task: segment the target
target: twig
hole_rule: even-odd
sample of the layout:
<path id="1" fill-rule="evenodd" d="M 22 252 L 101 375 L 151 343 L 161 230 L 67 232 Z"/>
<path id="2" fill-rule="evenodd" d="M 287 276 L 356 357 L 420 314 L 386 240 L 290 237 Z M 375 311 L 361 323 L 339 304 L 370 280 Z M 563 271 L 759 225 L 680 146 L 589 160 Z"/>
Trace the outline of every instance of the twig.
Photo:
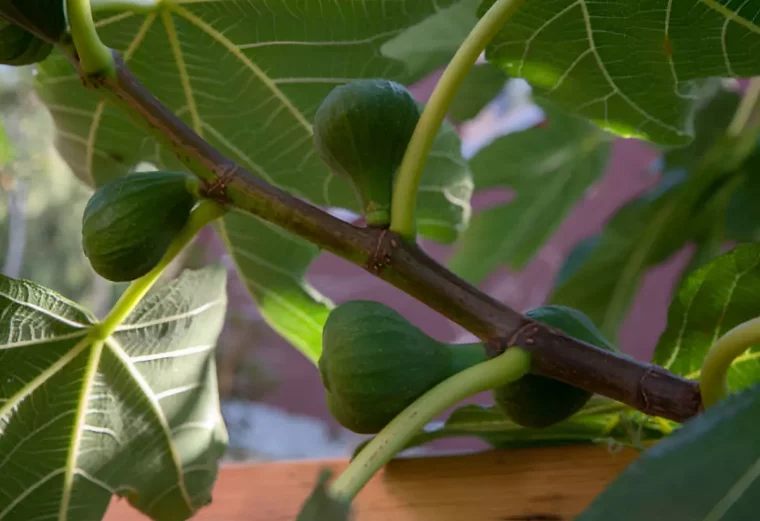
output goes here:
<path id="1" fill-rule="evenodd" d="M 97 89 L 166 146 L 191 170 L 207 183 L 213 184 L 223 172 L 228 179 L 223 202 L 282 227 L 351 262 L 367 269 L 369 260 L 377 250 L 389 253 L 382 269 L 368 269 L 374 274 L 434 309 L 479 337 L 503 348 L 514 333 L 532 322 L 521 314 L 488 296 L 437 263 L 415 245 L 402 240 L 399 235 L 372 228 L 358 228 L 261 180 L 216 150 L 163 105 L 137 81 L 115 52 L 116 76 L 97 80 L 88 77 L 85 84 Z M 663 369 L 602 350 L 536 323 L 529 333 L 515 340 L 534 354 L 533 371 L 620 401 L 643 412 L 682 422 L 698 414 L 701 402 L 697 383 L 674 375 Z M 81 71 L 76 57 L 70 57 L 76 68 Z"/>

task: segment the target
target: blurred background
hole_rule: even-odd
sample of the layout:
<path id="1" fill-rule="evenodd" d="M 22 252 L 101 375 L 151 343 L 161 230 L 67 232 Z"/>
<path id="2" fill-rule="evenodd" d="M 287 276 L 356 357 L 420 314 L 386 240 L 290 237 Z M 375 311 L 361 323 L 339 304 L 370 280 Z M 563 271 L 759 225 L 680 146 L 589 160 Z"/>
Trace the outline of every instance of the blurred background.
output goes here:
<path id="1" fill-rule="evenodd" d="M 312 364 L 267 326 L 244 288 L 213 229 L 208 228 L 174 265 L 173 271 L 221 259 L 229 268 L 229 305 L 226 325 L 218 347 L 218 368 L 223 410 L 230 436 L 229 460 L 314 458 L 348 456 L 363 438 L 340 427 L 328 414 L 319 377 Z M 48 113 L 32 90 L 33 73 L 30 69 L 2 67 L 0 71 L 0 119 L 12 148 L 12 158 L 0 166 L 0 267 L 4 275 L 30 279 L 52 288 L 103 316 L 124 288 L 95 276 L 82 252 L 80 232 L 82 211 L 91 191 L 72 175 L 53 147 L 54 130 Z M 656 152 L 640 141 L 618 139 L 607 171 L 525 269 L 518 273 L 500 269 L 481 286 L 490 294 L 522 312 L 543 303 L 567 254 L 578 241 L 598 232 L 615 209 L 657 182 Z M 311 267 L 307 280 L 337 304 L 352 299 L 372 299 L 393 307 L 426 332 L 441 341 L 464 342 L 473 340 L 467 333 L 423 305 L 356 267 L 325 253 Z M 688 250 L 650 272 L 620 333 L 621 349 L 640 359 L 648 359 L 665 324 L 667 305 L 680 268 L 689 260 Z M 541 121 L 541 111 L 530 103 L 528 86 L 519 80 L 511 80 L 477 118 L 458 127 L 467 157 L 499 135 L 533 126 Z M 509 190 L 492 190 L 475 193 L 473 211 L 510 200 Z M 426 101 L 438 76 L 438 71 L 411 88 L 418 100 Z M 480 446 L 477 442 L 457 440 L 425 446 L 424 451 Z M 424 247 L 443 263 L 450 253 L 450 248 L 425 242 Z M 486 395 L 474 401 L 488 401 Z"/>

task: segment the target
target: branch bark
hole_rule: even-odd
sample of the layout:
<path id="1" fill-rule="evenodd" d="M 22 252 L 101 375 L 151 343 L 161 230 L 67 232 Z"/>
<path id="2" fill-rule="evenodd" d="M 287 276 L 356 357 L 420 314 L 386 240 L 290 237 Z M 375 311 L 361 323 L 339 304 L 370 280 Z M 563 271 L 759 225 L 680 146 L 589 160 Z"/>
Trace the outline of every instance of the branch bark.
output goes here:
<path id="1" fill-rule="evenodd" d="M 156 99 L 131 73 L 121 58 L 115 53 L 117 75 L 113 78 L 83 78 L 86 84 L 103 92 L 170 149 L 187 167 L 205 181 L 207 195 L 221 202 L 276 224 L 365 269 L 426 304 L 487 342 L 493 355 L 515 344 L 533 352 L 532 371 L 620 401 L 645 413 L 683 422 L 700 413 L 701 400 L 697 383 L 677 376 L 659 367 L 599 349 L 527 318 L 487 295 L 456 276 L 433 260 L 418 247 L 402 240 L 400 236 L 386 230 L 359 228 L 338 219 L 310 204 L 266 183 L 213 148 Z"/>

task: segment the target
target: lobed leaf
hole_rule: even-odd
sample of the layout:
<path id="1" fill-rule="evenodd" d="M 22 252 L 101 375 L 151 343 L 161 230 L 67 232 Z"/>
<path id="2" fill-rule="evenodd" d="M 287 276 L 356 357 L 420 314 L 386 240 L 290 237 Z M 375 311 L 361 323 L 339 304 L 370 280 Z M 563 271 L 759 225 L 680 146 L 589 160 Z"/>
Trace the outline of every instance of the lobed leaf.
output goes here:
<path id="1" fill-rule="evenodd" d="M 663 366 L 672 372 L 693 379 L 698 379 L 703 360 L 713 343 L 731 328 L 760 315 L 760 304 L 755 296 L 760 285 L 760 244 L 747 244 L 739 246 L 695 271 L 684 282 L 669 307 L 667 327 L 659 339 L 652 361 Z M 742 389 L 760 381 L 760 350 L 757 345 L 735 360 L 728 374 L 728 385 L 732 390 Z"/>
<path id="2" fill-rule="evenodd" d="M 645 452 L 635 461 L 578 517 L 577 521 L 639 521 L 645 519 L 665 519 L 675 521 L 707 520 L 712 521 L 748 521 L 757 518 L 757 498 L 760 491 L 760 446 L 757 442 L 757 419 L 760 414 L 760 386 L 728 398 L 687 423 L 677 432 Z"/>
<path id="3" fill-rule="evenodd" d="M 738 186 L 737 178 L 739 174 L 732 162 L 724 159 L 733 157 L 733 142 L 723 142 L 724 128 L 715 130 L 715 123 L 727 125 L 738 99 L 737 94 L 722 91 L 704 100 L 697 116 L 697 138 L 689 147 L 667 151 L 663 163 L 663 174 L 658 185 L 622 207 L 611 219 L 600 234 L 578 244 L 567 260 L 557 279 L 556 286 L 550 298 L 551 302 L 577 308 L 587 313 L 607 336 L 615 338 L 619 325 L 625 317 L 647 271 L 667 259 L 690 241 L 698 243 L 698 253 L 689 269 L 693 269 L 719 252 L 723 227 L 723 218 L 730 198 Z"/>
<path id="4" fill-rule="evenodd" d="M 544 103 L 542 107 L 546 115 L 546 125 L 505 135 L 478 152 L 470 161 L 476 188 L 509 187 L 517 192 L 516 198 L 505 205 L 487 209 L 475 215 L 470 226 L 463 235 L 450 262 L 452 270 L 472 282 L 478 283 L 502 263 L 517 269 L 522 268 L 559 225 L 575 204 L 604 172 L 610 151 L 610 140 L 602 131 L 587 122 Z"/>
<path id="5" fill-rule="evenodd" d="M 706 0 L 695 2 L 648 0 L 633 2 L 570 0 L 540 0 L 525 3 L 503 27 L 487 49 L 486 57 L 513 77 L 522 77 L 531 83 L 539 96 L 552 100 L 561 107 L 587 117 L 604 128 L 623 136 L 645 139 L 666 145 L 688 144 L 694 134 L 692 116 L 697 92 L 702 78 L 717 77 L 750 77 L 760 73 L 760 63 L 756 58 L 760 45 L 760 26 L 755 22 L 759 4 L 755 1 Z M 479 9 L 482 14 L 495 0 L 485 0 Z"/>
<path id="6" fill-rule="evenodd" d="M 106 44 L 120 52 L 139 80 L 208 142 L 264 180 L 319 205 L 358 209 L 355 195 L 348 183 L 332 174 L 313 151 L 311 121 L 324 96 L 337 85 L 359 78 L 381 77 L 404 82 L 410 75 L 403 63 L 382 55 L 383 44 L 455 0 L 342 3 L 272 1 L 264 8 L 247 0 L 209 1 L 163 2 L 130 10 L 129 3 L 94 4 L 98 32 Z M 78 176 L 95 187 L 146 160 L 161 169 L 184 169 L 172 153 L 144 134 L 127 116 L 83 88 L 67 59 L 57 53 L 41 65 L 37 88 L 57 124 L 57 148 Z M 236 213 L 225 218 L 220 228 L 241 275 L 269 323 L 310 358 L 317 356 L 321 347 L 318 335 L 330 304 L 303 281 L 303 274 L 318 251 L 286 232 L 276 232 L 253 217 Z M 418 229 L 422 235 L 443 242 L 453 242 L 469 220 L 472 183 L 468 166 L 461 155 L 459 137 L 449 125 L 438 135 L 419 190 Z M 251 244 L 267 246 L 253 250 Z"/>
<path id="7" fill-rule="evenodd" d="M 153 289 L 105 342 L 91 340 L 95 319 L 85 310 L 36 283 L 0 277 L 0 478 L 0 519 L 45 519 L 72 520 L 101 519 L 114 493 L 128 499 L 131 504 L 156 521 L 186 520 L 211 500 L 211 488 L 216 478 L 218 461 L 227 446 L 227 435 L 219 410 L 214 350 L 226 309 L 225 270 L 217 265 L 193 272 L 185 271 L 178 279 Z"/>

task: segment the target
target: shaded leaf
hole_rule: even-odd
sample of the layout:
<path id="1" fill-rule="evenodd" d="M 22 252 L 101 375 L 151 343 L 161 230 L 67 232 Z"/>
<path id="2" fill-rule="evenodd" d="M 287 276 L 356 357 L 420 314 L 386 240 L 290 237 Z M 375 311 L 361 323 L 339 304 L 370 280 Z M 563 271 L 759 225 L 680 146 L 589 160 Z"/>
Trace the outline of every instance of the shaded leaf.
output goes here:
<path id="1" fill-rule="evenodd" d="M 726 107 L 736 103 L 736 94 L 721 92 L 709 99 L 698 116 L 698 137 L 695 143 L 681 150 L 671 150 L 665 156 L 663 177 L 657 186 L 622 207 L 607 224 L 601 234 L 580 244 L 567 260 L 567 265 L 561 271 L 550 302 L 577 308 L 587 313 L 606 335 L 614 339 L 618 328 L 627 313 L 647 270 L 664 261 L 690 241 L 697 241 L 701 250 L 692 268 L 715 254 L 715 234 L 722 232 L 716 228 L 721 222 L 720 213 L 725 210 L 728 199 L 736 188 L 736 169 L 745 159 L 747 153 L 745 139 L 736 140 L 724 139 L 724 132 L 715 131 L 712 122 L 727 123 L 727 119 L 719 116 Z"/>
<path id="2" fill-rule="evenodd" d="M 480 0 L 458 0 L 457 2 L 428 17 L 421 22 L 407 29 L 385 43 L 381 48 L 383 55 L 404 62 L 411 80 L 418 80 L 448 63 L 477 22 L 477 10 Z"/>
<path id="3" fill-rule="evenodd" d="M 146 7 L 139 12 L 118 12 L 95 4 L 99 34 L 107 45 L 121 52 L 134 74 L 156 96 L 216 148 L 263 179 L 316 204 L 358 210 L 356 195 L 346 181 L 332 175 L 313 150 L 311 120 L 324 97 L 337 85 L 359 78 L 380 77 L 404 82 L 408 76 L 404 63 L 382 56 L 381 45 L 454 1 L 366 2 L 363 7 L 309 0 L 296 6 L 284 0 L 268 2 L 266 10 L 245 0 L 231 0 L 224 2 L 163 3 L 154 10 Z M 41 66 L 37 90 L 55 118 L 58 150 L 79 177 L 96 186 L 146 160 L 160 169 L 184 169 L 170 151 L 160 146 L 120 112 L 81 87 L 68 61 L 56 53 Z M 318 334 L 329 306 L 324 298 L 303 282 L 303 273 L 318 251 L 285 232 L 275 231 L 248 215 L 229 215 L 221 227 L 242 278 L 260 305 L 267 321 L 311 359 L 319 352 Z M 444 242 L 454 241 L 469 219 L 472 184 L 468 165 L 461 155 L 459 138 L 449 125 L 438 135 L 420 187 L 418 203 L 418 230 L 423 236 Z M 265 242 L 266 248 L 251 248 Z"/>
<path id="4" fill-rule="evenodd" d="M 547 104 L 543 104 L 548 126 L 540 126 L 501 137 L 477 153 L 470 161 L 476 188 L 509 187 L 517 192 L 516 198 L 507 204 L 477 213 L 459 243 L 450 264 L 454 271 L 470 281 L 479 282 L 502 263 L 516 269 L 522 268 L 561 223 L 570 210 L 589 188 L 604 172 L 610 152 L 610 138 L 595 126 L 580 118 L 565 113 Z"/>
<path id="5" fill-rule="evenodd" d="M 0 411 L 0 519 L 101 519 L 114 493 L 128 499 L 131 504 L 157 521 L 185 520 L 209 502 L 218 464 L 228 442 L 218 403 L 214 348 L 223 323 L 226 304 L 224 268 L 216 266 L 193 272 L 186 271 L 177 279 L 151 291 L 109 338 L 101 343 L 90 339 L 94 318 L 85 310 L 45 288 L 31 282 L 0 277 Z"/>
<path id="6" fill-rule="evenodd" d="M 718 338 L 737 325 L 760 315 L 760 303 L 757 298 L 757 292 L 760 287 L 760 244 L 748 244 L 739 246 L 692 273 L 683 283 L 669 308 L 667 327 L 659 339 L 652 361 L 663 366 L 672 372 L 693 379 L 698 379 L 702 363 L 709 349 Z M 727 380 L 730 388 L 734 390 L 746 387 L 760 380 L 760 351 L 757 346 L 746 352 L 736 360 L 729 371 Z"/>
<path id="7" fill-rule="evenodd" d="M 726 234 L 729 238 L 744 242 L 760 241 L 760 207 L 757 203 L 760 197 L 760 150 L 758 148 L 742 167 L 740 174 L 740 183 L 727 206 L 725 218 Z"/>
<path id="8" fill-rule="evenodd" d="M 760 415 L 760 388 L 756 388 L 728 398 L 687 423 L 677 432 L 645 452 L 635 461 L 578 517 L 576 521 L 639 521 L 647 519 L 661 519 L 671 521 L 750 521 L 757 518 L 757 498 L 760 493 L 760 482 L 757 478 L 760 471 L 760 446 L 757 442 L 757 419 Z"/>
<path id="9" fill-rule="evenodd" d="M 760 28 L 755 22 L 758 4 L 751 1 L 743 2 L 709 1 L 692 3 L 651 0 L 632 2 L 569 0 L 542 0 L 524 4 L 503 27 L 488 47 L 487 58 L 504 69 L 512 77 L 523 77 L 533 85 L 538 95 L 552 100 L 562 107 L 587 117 L 607 129 L 627 137 L 637 137 L 668 145 L 686 144 L 693 137 L 692 114 L 699 79 L 711 77 L 749 77 L 760 73 L 760 63 L 755 58 L 760 47 Z M 484 12 L 495 0 L 485 0 L 479 11 Z"/>
<path id="10" fill-rule="evenodd" d="M 432 423 L 410 441 L 405 449 L 416 447 L 438 439 L 457 437 L 479 438 L 497 449 L 505 449 L 563 445 L 581 443 L 605 443 L 615 445 L 628 445 L 640 448 L 670 432 L 674 425 L 664 420 L 649 417 L 612 400 L 595 395 L 580 411 L 568 419 L 546 428 L 535 429 L 523 427 L 513 422 L 497 406 L 488 407 L 472 404 L 457 408 L 444 423 Z M 367 441 L 355 450 L 355 455 L 366 445 Z"/>
<path id="11" fill-rule="evenodd" d="M 315 489 L 304 504 L 301 511 L 295 521 L 348 521 L 350 518 L 350 505 L 346 502 L 335 499 L 328 494 L 327 485 L 332 473 L 328 470 L 324 469 L 320 471 Z"/>
<path id="12" fill-rule="evenodd" d="M 449 115 L 453 121 L 460 122 L 475 118 L 501 91 L 505 86 L 507 78 L 503 72 L 489 63 L 476 65 L 465 78 L 449 109 Z"/>
<path id="13" fill-rule="evenodd" d="M 272 327 L 314 363 L 318 360 L 322 346 L 322 328 L 333 305 L 331 301 L 312 288 L 304 278 L 310 264 L 320 253 L 316 246 L 265 221 L 237 212 L 230 212 L 220 221 L 218 229 L 236 266 L 241 280 L 253 297 L 262 315 Z"/>

